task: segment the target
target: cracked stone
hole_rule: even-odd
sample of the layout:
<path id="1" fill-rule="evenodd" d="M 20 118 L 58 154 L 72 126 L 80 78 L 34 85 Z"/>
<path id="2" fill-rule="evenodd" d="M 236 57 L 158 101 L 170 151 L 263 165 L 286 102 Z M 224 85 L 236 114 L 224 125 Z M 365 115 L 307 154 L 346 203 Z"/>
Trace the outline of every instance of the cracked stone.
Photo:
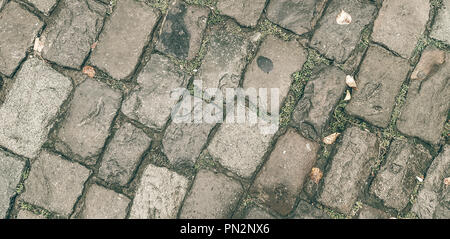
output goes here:
<path id="1" fill-rule="evenodd" d="M 148 149 L 152 140 L 141 130 L 126 122 L 115 134 L 112 140 L 106 148 L 99 170 L 98 177 L 103 179 L 106 181 L 124 186 L 130 181 L 133 173 L 136 169 L 144 152 Z"/>
<path id="2" fill-rule="evenodd" d="M 202 43 L 202 36 L 206 26 L 209 13 L 209 10 L 205 8 L 196 6 L 188 5 L 179 0 L 171 6 L 164 20 L 164 24 L 161 31 L 160 38 L 156 45 L 156 49 L 164 53 L 183 59 L 190 60 L 194 59 L 196 55 L 199 51 Z"/>
<path id="3" fill-rule="evenodd" d="M 53 9 L 57 3 L 57 0 L 26 0 L 30 3 L 35 6 L 38 10 L 42 12 L 46 15 L 50 15 L 49 14 Z M 78 1 L 74 1 L 72 2 L 76 2 Z"/>
<path id="4" fill-rule="evenodd" d="M 388 155 L 386 160 L 386 164 L 381 168 L 371 187 L 371 192 L 379 198 L 383 200 L 386 206 L 397 209 L 399 211 L 403 210 L 407 205 L 417 183 L 416 177 L 424 175 L 428 166 L 432 159 L 432 158 L 428 151 L 421 145 L 414 145 L 408 142 L 399 140 L 394 140 L 390 147 Z"/>
<path id="5" fill-rule="evenodd" d="M 107 138 L 109 134 L 109 130 L 113 120 L 120 106 L 122 96 L 121 93 L 110 88 L 105 84 L 91 79 L 87 79 L 76 88 L 72 101 L 71 101 L 67 115 L 60 127 L 58 134 L 59 139 L 64 142 L 71 152 L 80 156 L 85 163 L 90 164 L 95 164 L 96 158 L 101 152 Z"/>
<path id="6" fill-rule="evenodd" d="M 250 209 L 245 218 L 246 219 L 277 219 L 265 211 L 257 207 L 254 207 Z"/>
<path id="7" fill-rule="evenodd" d="M 325 211 L 321 210 L 305 201 L 301 200 L 298 205 L 293 218 L 296 219 L 330 219 L 330 217 Z"/>
<path id="8" fill-rule="evenodd" d="M 18 73 L 12 87 L 5 101 L 0 109 L 0 122 L 2 122 L 2 127 L 0 127 L 0 144 L 16 153 L 29 158 L 35 157 L 43 144 L 47 139 L 49 131 L 52 128 L 60 107 L 69 95 L 72 89 L 72 84 L 69 78 L 62 75 L 43 62 L 35 58 L 29 58 L 23 65 L 21 69 Z"/>
<path id="9" fill-rule="evenodd" d="M 122 79 L 130 75 L 134 70 L 145 47 L 149 41 L 150 35 L 160 15 L 154 9 L 142 2 L 138 2 L 134 0 L 118 0 L 114 11 L 111 15 L 109 20 L 105 24 L 104 28 L 99 38 L 98 44 L 93 52 L 90 60 L 92 64 L 110 74 L 113 78 Z"/>
<path id="10" fill-rule="evenodd" d="M 381 210 L 374 208 L 364 204 L 360 210 L 359 211 L 357 218 L 360 219 L 389 219 L 390 217 L 389 215 Z"/>
<path id="11" fill-rule="evenodd" d="M 443 4 L 438 13 L 432 30 L 430 34 L 430 37 L 437 39 L 446 43 L 446 44 L 450 44 L 450 0 L 443 0 L 442 3 Z"/>
<path id="12" fill-rule="evenodd" d="M 347 112 L 352 115 L 358 116 L 379 127 L 388 127 L 394 107 L 396 98 L 400 91 L 402 85 L 407 76 L 410 67 L 407 60 L 393 55 L 389 52 L 381 47 L 374 45 L 370 47 L 362 64 L 358 76 L 358 90 L 353 91 L 352 99 L 346 108 Z"/>
<path id="13" fill-rule="evenodd" d="M 413 52 L 417 43 L 425 29 L 428 20 L 430 9 L 430 4 L 428 0 L 384 0 L 383 4 L 375 21 L 372 35 L 372 39 L 385 45 L 390 49 L 396 52 L 405 58 L 409 58 Z"/>
<path id="14" fill-rule="evenodd" d="M 415 203 L 411 211 L 415 213 L 422 219 L 446 219 L 450 218 L 450 187 L 444 184 L 444 179 L 450 176 L 450 145 L 445 145 L 443 150 L 436 158 L 428 170 L 423 186 L 420 190 Z"/>
<path id="15" fill-rule="evenodd" d="M 408 91 L 406 102 L 401 114 L 397 122 L 397 127 L 399 131 L 407 135 L 420 138 L 433 144 L 437 144 L 441 137 L 448 114 L 448 110 L 450 107 L 450 84 L 448 76 L 450 75 L 450 54 L 437 51 L 431 48 L 425 50 L 419 63 L 416 68 L 425 74 L 414 74 L 420 77 L 417 79 L 412 79 Z M 433 69 L 426 75 L 424 65 L 433 65 Z M 442 54 L 445 54 L 444 62 L 442 58 Z M 431 60 L 433 63 L 429 63 Z"/>
<path id="16" fill-rule="evenodd" d="M 339 1 L 331 1 L 319 23 L 319 27 L 315 32 L 311 40 L 311 46 L 317 49 L 328 58 L 337 61 L 338 63 L 342 63 L 346 61 L 356 47 L 360 40 L 361 31 L 371 22 L 375 16 L 376 8 L 374 5 L 364 2 L 349 0 L 343 0 Z M 348 13 L 352 16 L 352 23 L 348 25 L 338 25 L 335 19 L 342 10 Z"/>
<path id="17" fill-rule="evenodd" d="M 25 183 L 25 192 L 21 194 L 20 199 L 37 206 L 42 207 L 52 212 L 67 216 L 71 213 L 76 202 L 81 195 L 84 185 L 90 174 L 90 170 L 76 163 L 70 162 L 61 158 L 60 156 L 44 151 L 43 150 L 32 164 L 30 174 Z"/>
<path id="18" fill-rule="evenodd" d="M 125 100 L 121 111 L 127 116 L 151 128 L 163 128 L 168 120 L 172 110 L 172 108 L 178 101 L 180 97 L 172 97 L 176 90 L 180 88 L 186 87 L 189 77 L 178 68 L 169 58 L 156 54 L 154 54 L 138 76 L 137 81 L 139 85 L 138 89 L 132 92 Z"/>
<path id="19" fill-rule="evenodd" d="M 302 134 L 306 137 L 316 141 L 322 141 L 324 131 L 327 126 L 329 121 L 336 106 L 342 97 L 346 88 L 345 79 L 347 75 L 336 67 L 322 65 L 317 71 L 313 73 L 304 90 L 304 94 L 294 110 L 292 122 L 294 127 L 298 128 Z"/>
<path id="20" fill-rule="evenodd" d="M 111 190 L 105 188 L 94 184 L 88 190 L 85 197 L 83 208 L 81 213 L 80 218 L 85 219 L 123 219 L 126 217 L 128 204 L 131 203 L 129 199 L 123 195 L 115 192 Z"/>
<path id="21" fill-rule="evenodd" d="M 0 13 L 0 50 L 0 72 L 8 76 L 12 75 L 21 62 L 26 56 L 27 49 L 33 45 L 34 39 L 44 24 L 36 16 L 21 8 L 19 4 L 15 2 L 9 2 Z"/>
<path id="22" fill-rule="evenodd" d="M 224 175 L 204 170 L 200 170 L 197 175 L 191 190 L 186 199 L 182 209 L 180 217 L 188 219 L 221 219 L 228 218 L 238 201 L 243 190 L 241 185 L 236 181 Z"/>
<path id="23" fill-rule="evenodd" d="M 305 178 L 309 175 L 317 157 L 317 152 L 319 148 L 319 144 L 306 139 L 302 137 L 291 128 L 287 133 L 280 138 L 277 143 L 274 150 L 256 178 L 250 191 L 252 195 L 257 196 L 262 200 L 264 204 L 278 213 L 285 216 L 292 211 L 298 195 L 301 191 Z"/>
<path id="24" fill-rule="evenodd" d="M 322 193 L 319 197 L 319 201 L 326 206 L 336 209 L 342 213 L 349 214 L 358 197 L 362 190 L 371 171 L 370 161 L 374 160 L 378 155 L 378 144 L 376 136 L 373 134 L 355 127 L 351 127 L 344 131 L 341 142 L 337 147 L 337 152 L 331 163 L 331 167 L 324 179 L 324 185 Z"/>
<path id="25" fill-rule="evenodd" d="M 25 166 L 25 162 L 21 161 L 7 153 L 1 150 L 0 151 L 0 218 L 5 218 L 11 202 L 11 198 L 16 194 L 16 188 L 20 181 L 22 174 L 22 172 Z"/>
<path id="26" fill-rule="evenodd" d="M 103 20 L 106 14 L 107 7 L 93 0 L 78 1 L 64 0 L 59 4 L 63 7 L 55 15 L 55 17 L 45 29 L 41 37 L 44 43 L 44 47 L 42 51 L 42 56 L 48 60 L 56 63 L 59 65 L 73 68 L 80 69 L 91 49 L 91 45 L 95 42 L 96 38 L 103 27 Z"/>
<path id="27" fill-rule="evenodd" d="M 164 168 L 149 165 L 145 171 L 141 179 L 140 185 L 137 191 L 130 214 L 130 218 L 139 219 L 175 219 L 189 186 L 189 181 L 183 176 Z"/>
<path id="28" fill-rule="evenodd" d="M 242 25 L 252 27 L 256 26 L 257 22 L 259 19 L 265 6 L 266 0 L 219 0 L 217 4 L 217 8 L 222 14 L 227 15 L 233 18 Z"/>

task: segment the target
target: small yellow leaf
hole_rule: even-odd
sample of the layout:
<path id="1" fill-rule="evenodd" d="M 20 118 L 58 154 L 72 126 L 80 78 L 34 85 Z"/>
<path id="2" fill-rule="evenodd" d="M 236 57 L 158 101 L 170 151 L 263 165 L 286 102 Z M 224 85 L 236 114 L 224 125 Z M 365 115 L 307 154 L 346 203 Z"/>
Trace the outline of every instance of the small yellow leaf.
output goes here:
<path id="1" fill-rule="evenodd" d="M 337 15 L 336 20 L 337 24 L 342 25 L 347 25 L 351 23 L 352 22 L 352 18 L 351 15 L 343 10 Z"/>
<path id="2" fill-rule="evenodd" d="M 318 184 L 323 176 L 323 174 L 319 168 L 312 168 L 312 170 L 310 174 L 310 177 L 313 182 L 317 184 Z"/>
<path id="3" fill-rule="evenodd" d="M 339 137 L 340 133 L 334 133 L 324 138 L 323 141 L 325 144 L 330 145 L 334 143 L 338 137 Z"/>
<path id="4" fill-rule="evenodd" d="M 343 100 L 346 101 L 350 101 L 352 97 L 350 92 L 351 91 L 347 90 L 345 99 Z"/>
<path id="5" fill-rule="evenodd" d="M 91 66 L 85 66 L 84 68 L 83 66 L 82 72 L 91 78 L 93 78 L 94 77 L 96 73 L 94 68 Z"/>
<path id="6" fill-rule="evenodd" d="M 355 80 L 353 76 L 349 75 L 347 75 L 346 78 L 346 84 L 350 87 L 354 89 L 358 88 L 357 87 L 356 81 Z"/>

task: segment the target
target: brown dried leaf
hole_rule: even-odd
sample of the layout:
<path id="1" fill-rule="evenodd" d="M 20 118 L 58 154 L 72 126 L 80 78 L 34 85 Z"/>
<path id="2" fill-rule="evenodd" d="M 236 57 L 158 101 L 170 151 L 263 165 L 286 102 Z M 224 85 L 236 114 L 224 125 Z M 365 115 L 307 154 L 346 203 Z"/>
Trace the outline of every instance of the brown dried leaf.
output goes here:
<path id="1" fill-rule="evenodd" d="M 339 137 L 340 133 L 334 133 L 324 138 L 323 141 L 325 144 L 330 145 L 334 143 L 338 137 Z"/>
<path id="2" fill-rule="evenodd" d="M 352 18 L 351 15 L 343 10 L 337 15 L 336 20 L 337 24 L 342 25 L 347 25 L 351 23 L 352 22 Z"/>
<path id="3" fill-rule="evenodd" d="M 347 90 L 345 99 L 343 100 L 346 101 L 350 101 L 352 97 L 350 92 L 351 91 Z"/>
<path id="4" fill-rule="evenodd" d="M 446 186 L 450 186 L 450 177 L 444 179 L 444 183 Z"/>
<path id="5" fill-rule="evenodd" d="M 354 89 L 358 88 L 357 87 L 356 81 L 355 80 L 353 76 L 349 75 L 347 75 L 346 78 L 346 84 L 350 87 Z"/>
<path id="6" fill-rule="evenodd" d="M 98 43 L 99 42 L 95 42 L 91 45 L 91 49 L 94 50 L 96 47 Z"/>
<path id="7" fill-rule="evenodd" d="M 316 184 L 318 184 L 323 176 L 323 174 L 319 168 L 312 168 L 312 170 L 310 174 L 310 177 L 312 181 Z"/>
<path id="8" fill-rule="evenodd" d="M 85 66 L 84 68 L 83 66 L 82 72 L 91 78 L 93 78 L 94 77 L 96 73 L 94 68 L 91 66 Z"/>

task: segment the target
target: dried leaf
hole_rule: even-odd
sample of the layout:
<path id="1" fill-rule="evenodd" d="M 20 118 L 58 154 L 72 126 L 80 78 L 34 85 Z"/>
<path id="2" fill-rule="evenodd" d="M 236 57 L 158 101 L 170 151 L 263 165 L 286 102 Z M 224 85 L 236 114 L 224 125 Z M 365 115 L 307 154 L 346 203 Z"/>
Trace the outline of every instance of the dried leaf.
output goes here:
<path id="1" fill-rule="evenodd" d="M 352 97 L 350 92 L 351 91 L 347 90 L 345 99 L 343 100 L 346 101 L 350 101 Z"/>
<path id="2" fill-rule="evenodd" d="M 334 143 L 338 137 L 339 137 L 340 133 L 334 133 L 324 138 L 323 141 L 325 144 L 330 145 Z"/>
<path id="3" fill-rule="evenodd" d="M 93 78 L 94 77 L 96 73 L 94 68 L 91 66 L 85 66 L 84 68 L 83 66 L 82 72 L 91 78 Z"/>
<path id="4" fill-rule="evenodd" d="M 423 176 L 416 176 L 416 178 L 418 181 L 422 183 L 424 179 Z"/>
<path id="5" fill-rule="evenodd" d="M 352 22 L 352 18 L 351 15 L 343 10 L 337 15 L 336 20 L 337 24 L 342 25 L 347 25 L 351 23 Z"/>
<path id="6" fill-rule="evenodd" d="M 36 38 L 34 44 L 34 51 L 37 51 L 35 52 L 41 53 L 41 51 L 42 51 L 44 47 L 45 37 L 40 37 L 42 38 Z"/>
<path id="7" fill-rule="evenodd" d="M 96 47 L 98 43 L 99 42 L 95 42 L 91 45 L 91 49 L 94 50 Z"/>
<path id="8" fill-rule="evenodd" d="M 354 89 L 358 88 L 357 87 L 356 81 L 355 80 L 353 76 L 349 75 L 347 75 L 346 78 L 346 84 L 350 87 Z"/>
<path id="9" fill-rule="evenodd" d="M 444 179 L 444 183 L 446 186 L 450 186 L 450 177 Z"/>
<path id="10" fill-rule="evenodd" d="M 310 174 L 310 177 L 313 182 L 317 184 L 318 184 L 323 176 L 323 174 L 319 168 L 312 168 L 312 170 Z"/>

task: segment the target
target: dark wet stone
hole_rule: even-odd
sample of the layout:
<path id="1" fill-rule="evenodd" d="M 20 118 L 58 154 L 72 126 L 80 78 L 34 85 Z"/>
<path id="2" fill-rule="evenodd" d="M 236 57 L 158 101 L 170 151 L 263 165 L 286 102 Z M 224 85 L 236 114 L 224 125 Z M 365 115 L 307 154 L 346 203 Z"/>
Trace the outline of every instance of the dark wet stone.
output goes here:
<path id="1" fill-rule="evenodd" d="M 270 59 L 263 56 L 259 56 L 257 60 L 257 64 L 258 66 L 263 72 L 268 73 L 272 71 L 273 69 L 273 63 Z"/>

